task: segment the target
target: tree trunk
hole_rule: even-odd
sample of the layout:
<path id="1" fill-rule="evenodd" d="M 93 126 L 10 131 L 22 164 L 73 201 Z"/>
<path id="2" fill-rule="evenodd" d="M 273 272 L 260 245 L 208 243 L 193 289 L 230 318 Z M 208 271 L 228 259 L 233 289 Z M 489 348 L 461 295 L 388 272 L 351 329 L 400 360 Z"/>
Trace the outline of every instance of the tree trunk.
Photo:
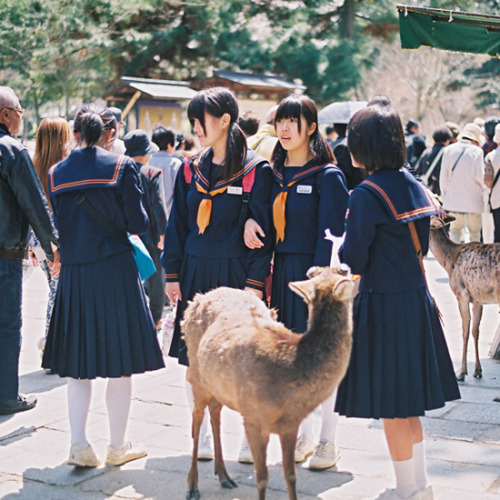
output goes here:
<path id="1" fill-rule="evenodd" d="M 345 0 L 343 5 L 341 9 L 341 32 L 342 38 L 348 40 L 352 38 L 354 31 L 355 0 Z"/>

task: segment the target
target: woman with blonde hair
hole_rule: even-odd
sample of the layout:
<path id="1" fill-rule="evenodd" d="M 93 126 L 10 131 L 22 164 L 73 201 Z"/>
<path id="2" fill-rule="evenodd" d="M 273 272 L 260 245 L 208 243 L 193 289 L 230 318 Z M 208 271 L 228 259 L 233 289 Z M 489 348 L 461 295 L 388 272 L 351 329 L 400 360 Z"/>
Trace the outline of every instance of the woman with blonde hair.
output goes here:
<path id="1" fill-rule="evenodd" d="M 33 160 L 36 170 L 45 192 L 50 209 L 50 203 L 47 186 L 49 169 L 68 155 L 71 138 L 71 129 L 69 124 L 63 117 L 49 117 L 42 120 L 36 135 L 35 154 Z M 53 308 L 57 288 L 58 276 L 51 276 L 49 266 L 49 262 L 38 240 L 33 232 L 31 232 L 30 245 L 31 257 L 34 265 L 39 265 L 47 279 L 49 287 L 49 295 L 46 313 L 46 325 L 44 337 L 39 340 L 38 347 L 43 351 Z"/>

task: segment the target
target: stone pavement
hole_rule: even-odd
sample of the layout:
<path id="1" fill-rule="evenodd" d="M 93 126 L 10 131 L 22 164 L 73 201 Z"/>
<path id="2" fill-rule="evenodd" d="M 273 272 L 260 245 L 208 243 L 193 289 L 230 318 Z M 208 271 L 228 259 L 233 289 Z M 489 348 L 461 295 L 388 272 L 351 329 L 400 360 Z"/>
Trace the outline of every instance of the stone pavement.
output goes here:
<path id="1" fill-rule="evenodd" d="M 184 369 L 170 359 L 163 370 L 135 377 L 131 414 L 128 432 L 129 439 L 146 444 L 149 452 L 147 457 L 122 466 L 80 470 L 66 465 L 70 439 L 67 415 L 65 380 L 53 375 L 46 375 L 40 368 L 40 356 L 35 344 L 43 334 L 47 285 L 40 271 L 36 269 L 25 283 L 23 341 L 20 369 L 21 392 L 37 394 L 39 403 L 34 410 L 10 416 L 0 416 L 0 498 L 11 500 L 18 499 L 75 500 L 94 499 L 185 499 L 186 480 L 190 459 L 190 418 L 183 387 Z M 478 380 L 469 375 L 461 387 L 462 399 L 430 413 L 424 419 L 429 474 L 438 500 L 500 499 L 500 403 L 494 403 L 493 398 L 500 395 L 500 362 L 487 357 L 487 353 L 499 319 L 497 306 L 487 306 L 482 320 L 480 347 L 484 376 Z M 393 483 L 393 473 L 380 422 L 369 420 L 340 418 L 338 440 L 342 455 L 337 467 L 321 472 L 311 471 L 299 464 L 297 485 L 299 498 L 345 499 L 355 500 L 372 497 Z M 236 462 L 242 428 L 241 418 L 234 412 L 223 409 L 223 448 L 229 473 L 240 486 L 234 490 L 222 490 L 213 471 L 213 462 L 199 462 L 200 488 L 203 499 L 255 499 L 257 495 L 253 467 Z M 457 369 L 461 358 L 461 330 L 459 312 L 444 272 L 430 257 L 426 262 L 430 287 L 444 316 L 446 337 Z M 104 398 L 105 380 L 96 380 L 88 425 L 88 437 L 101 457 L 105 454 L 108 432 Z M 267 498 L 279 500 L 288 498 L 281 470 L 279 444 L 276 436 L 272 436 L 269 451 L 270 480 Z M 473 372 L 473 347 L 469 343 L 469 373 Z M 317 414 L 315 425 L 318 433 L 320 420 Z"/>

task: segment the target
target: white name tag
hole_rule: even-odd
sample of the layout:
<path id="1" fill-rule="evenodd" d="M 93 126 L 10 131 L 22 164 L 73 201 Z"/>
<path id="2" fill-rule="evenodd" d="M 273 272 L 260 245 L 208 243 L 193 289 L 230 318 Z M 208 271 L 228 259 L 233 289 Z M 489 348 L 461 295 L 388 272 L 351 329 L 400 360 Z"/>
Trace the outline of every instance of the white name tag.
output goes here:
<path id="1" fill-rule="evenodd" d="M 297 193 L 300 194 L 311 194 L 312 192 L 312 186 L 310 185 L 297 185 Z"/>
<path id="2" fill-rule="evenodd" d="M 243 188 L 241 187 L 233 186 L 229 186 L 227 190 L 227 193 L 230 194 L 238 195 L 242 195 L 243 191 Z"/>

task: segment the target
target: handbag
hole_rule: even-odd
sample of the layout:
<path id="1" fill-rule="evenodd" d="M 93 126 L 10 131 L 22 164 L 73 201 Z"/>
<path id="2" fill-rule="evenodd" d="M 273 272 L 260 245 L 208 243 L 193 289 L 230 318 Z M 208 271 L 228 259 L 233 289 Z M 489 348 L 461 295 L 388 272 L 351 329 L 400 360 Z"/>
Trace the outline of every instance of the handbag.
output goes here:
<path id="1" fill-rule="evenodd" d="M 142 241 L 137 235 L 129 235 L 117 226 L 95 207 L 91 203 L 82 191 L 79 191 L 73 200 L 80 207 L 93 219 L 102 227 L 119 240 L 131 249 L 141 280 L 145 280 L 157 271 L 154 262 Z"/>
<path id="2" fill-rule="evenodd" d="M 156 268 L 153 260 L 144 244 L 138 235 L 129 235 L 128 239 L 132 247 L 132 253 L 140 275 L 142 280 L 146 280 L 156 272 Z"/>

